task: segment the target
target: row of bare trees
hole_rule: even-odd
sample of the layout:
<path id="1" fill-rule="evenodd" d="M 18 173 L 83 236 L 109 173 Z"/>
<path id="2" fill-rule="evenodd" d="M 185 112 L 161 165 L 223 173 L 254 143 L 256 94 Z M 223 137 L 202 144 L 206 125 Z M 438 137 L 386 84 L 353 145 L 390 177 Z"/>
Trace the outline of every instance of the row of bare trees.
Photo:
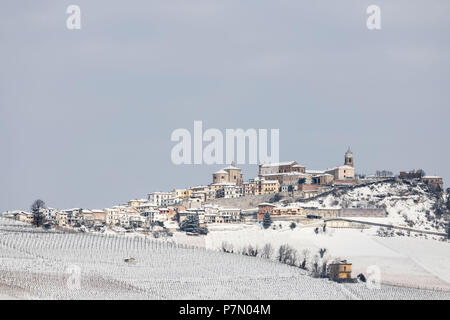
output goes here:
<path id="1" fill-rule="evenodd" d="M 235 249 L 231 243 L 223 242 L 221 249 L 223 252 L 230 253 L 235 253 L 254 257 L 258 257 L 266 259 L 273 259 L 281 263 L 300 268 L 310 272 L 313 277 L 327 277 L 328 275 L 327 270 L 329 259 L 327 255 L 327 248 L 321 248 L 316 254 L 312 255 L 310 250 L 305 249 L 300 252 L 298 250 L 287 244 L 281 245 L 276 252 L 272 245 L 268 243 L 264 245 L 261 249 L 256 246 L 249 245 L 245 246 L 240 249 Z"/>

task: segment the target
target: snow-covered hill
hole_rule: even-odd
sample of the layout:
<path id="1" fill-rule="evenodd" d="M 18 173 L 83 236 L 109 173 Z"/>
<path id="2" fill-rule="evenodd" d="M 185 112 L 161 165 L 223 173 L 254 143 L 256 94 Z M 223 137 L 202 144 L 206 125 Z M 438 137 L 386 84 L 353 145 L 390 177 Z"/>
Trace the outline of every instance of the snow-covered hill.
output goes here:
<path id="1" fill-rule="evenodd" d="M 445 222 L 442 215 L 439 215 L 439 208 L 444 211 L 445 196 L 430 192 L 424 184 L 401 181 L 387 181 L 341 189 L 336 189 L 331 192 L 315 198 L 309 201 L 302 202 L 301 205 L 310 207 L 327 208 L 385 208 L 387 212 L 387 218 L 374 218 L 370 219 L 378 222 L 414 228 L 424 230 L 434 230 L 445 232 Z"/>
<path id="2" fill-rule="evenodd" d="M 298 268 L 263 259 L 234 254 L 229 254 L 198 248 L 186 248 L 140 237 L 106 236 L 89 234 L 63 233 L 45 231 L 20 222 L 0 218 L 0 297 L 12 298 L 55 299 L 269 299 L 450 299 L 449 292 L 433 291 L 382 285 L 376 290 L 371 289 L 360 283 L 349 285 L 341 285 L 325 279 L 313 279 Z M 135 257 L 135 263 L 125 263 L 124 258 Z"/>

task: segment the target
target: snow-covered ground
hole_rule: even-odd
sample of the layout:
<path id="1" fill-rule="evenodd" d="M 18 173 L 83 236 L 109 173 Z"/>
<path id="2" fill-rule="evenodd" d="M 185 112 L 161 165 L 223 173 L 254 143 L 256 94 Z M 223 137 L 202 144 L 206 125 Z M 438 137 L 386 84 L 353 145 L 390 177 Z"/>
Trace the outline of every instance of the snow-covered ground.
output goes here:
<path id="1" fill-rule="evenodd" d="M 281 245 L 288 244 L 295 248 L 300 253 L 305 250 L 309 250 L 311 258 L 322 248 L 328 249 L 325 258 L 329 261 L 339 258 L 349 260 L 353 265 L 353 272 L 354 276 L 360 273 L 367 275 L 373 266 L 380 269 L 382 283 L 431 289 L 450 290 L 450 245 L 447 241 L 410 237 L 379 237 L 375 235 L 377 228 L 361 229 L 336 229 L 328 228 L 325 233 L 316 234 L 313 227 L 305 226 L 298 226 L 293 231 L 289 227 L 289 223 L 281 222 L 282 228 L 279 227 L 280 222 L 274 222 L 276 230 L 270 228 L 266 230 L 258 225 L 213 225 L 209 227 L 210 233 L 204 238 L 204 245 L 209 249 L 219 250 L 224 242 L 232 244 L 235 251 L 249 245 L 256 246 L 260 249 L 267 243 L 271 244 L 276 252 Z"/>
<path id="2" fill-rule="evenodd" d="M 383 285 L 378 289 L 370 289 L 363 283 L 344 285 L 335 283 L 325 279 L 313 279 L 300 269 L 264 259 L 197 248 L 189 248 L 164 241 L 128 236 L 110 236 L 90 234 L 49 232 L 16 221 L 0 218 L 0 298 L 34 299 L 297 299 L 450 299 L 450 292 L 423 290 Z M 123 260 L 132 257 L 137 260 L 133 263 L 127 263 Z M 219 236 L 220 232 L 211 232 L 212 237 Z M 243 229 L 239 231 L 221 231 L 224 232 L 248 232 Z M 207 239 L 207 244 L 213 239 Z"/>
<path id="3" fill-rule="evenodd" d="M 367 220 L 375 222 L 390 224 L 414 228 L 422 230 L 433 230 L 441 232 L 445 232 L 443 221 L 436 220 L 434 209 L 437 200 L 436 195 L 431 193 L 417 184 L 410 184 L 402 182 L 384 182 L 361 186 L 357 186 L 350 190 L 337 190 L 335 194 L 328 194 L 300 204 L 307 207 L 328 208 L 367 208 L 382 207 L 386 208 L 387 218 L 368 218 Z"/>

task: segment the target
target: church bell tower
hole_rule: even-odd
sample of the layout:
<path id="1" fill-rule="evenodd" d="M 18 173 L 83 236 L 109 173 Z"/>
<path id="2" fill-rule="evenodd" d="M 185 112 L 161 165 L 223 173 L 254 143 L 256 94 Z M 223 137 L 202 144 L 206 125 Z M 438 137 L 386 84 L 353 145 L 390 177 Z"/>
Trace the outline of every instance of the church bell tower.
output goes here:
<path id="1" fill-rule="evenodd" d="M 349 166 L 354 167 L 354 163 L 353 154 L 350 149 L 350 146 L 345 154 L 345 160 L 344 165 L 345 165 Z"/>

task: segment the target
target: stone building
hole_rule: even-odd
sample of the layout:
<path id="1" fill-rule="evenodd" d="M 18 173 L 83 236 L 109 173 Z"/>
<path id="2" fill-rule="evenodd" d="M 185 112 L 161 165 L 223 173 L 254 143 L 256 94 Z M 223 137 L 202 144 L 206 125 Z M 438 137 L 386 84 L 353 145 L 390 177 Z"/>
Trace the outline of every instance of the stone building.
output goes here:
<path id="1" fill-rule="evenodd" d="M 234 183 L 239 186 L 241 186 L 243 182 L 243 178 L 242 174 L 241 169 L 234 166 L 234 162 L 231 165 L 218 171 L 214 173 L 213 174 L 213 184 L 224 183 L 222 182 Z"/>
<path id="2" fill-rule="evenodd" d="M 437 192 L 443 192 L 444 188 L 443 184 L 443 180 L 442 177 L 436 176 L 425 176 L 421 178 L 421 181 L 426 184 L 429 188 L 431 190 Z"/>
<path id="3" fill-rule="evenodd" d="M 294 161 L 289 161 L 285 162 L 276 163 L 268 164 L 264 164 L 264 163 L 259 165 L 259 173 L 258 171 L 259 176 L 264 176 L 270 174 L 274 174 L 285 173 L 294 172 L 305 173 L 305 166 L 298 164 Z"/>

